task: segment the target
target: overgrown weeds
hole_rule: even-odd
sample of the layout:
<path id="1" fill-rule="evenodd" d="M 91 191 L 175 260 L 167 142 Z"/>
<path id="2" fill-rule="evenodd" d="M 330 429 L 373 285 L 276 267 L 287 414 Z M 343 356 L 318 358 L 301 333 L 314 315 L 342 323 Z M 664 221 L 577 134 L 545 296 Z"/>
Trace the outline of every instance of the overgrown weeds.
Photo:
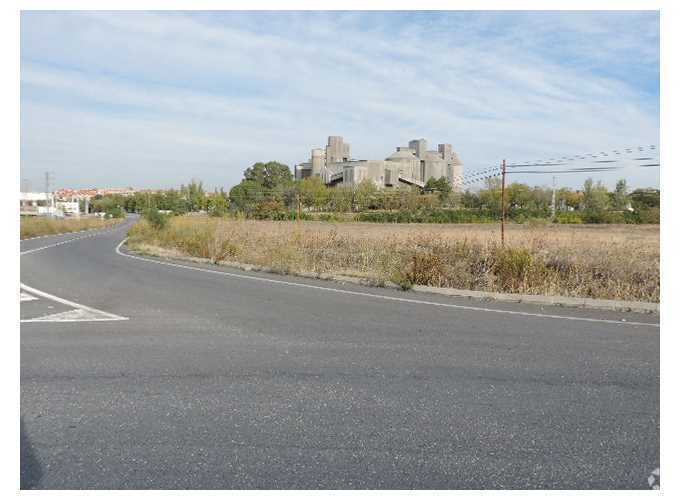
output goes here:
<path id="1" fill-rule="evenodd" d="M 186 255 L 205 258 L 217 263 L 229 260 L 268 267 L 280 272 L 306 272 L 344 274 L 366 277 L 377 282 L 393 281 L 406 290 L 415 285 L 422 285 L 499 292 L 558 295 L 658 302 L 660 291 L 658 229 L 631 228 L 591 231 L 591 226 L 573 226 L 515 225 L 508 233 L 509 243 L 501 247 L 496 234 L 476 226 L 436 229 L 418 228 L 408 225 L 347 224 L 255 221 L 210 217 L 173 217 L 164 229 L 155 228 L 143 220 L 131 229 L 129 244 L 161 247 L 176 250 Z"/>
<path id="2" fill-rule="evenodd" d="M 20 218 L 20 239 L 25 239 L 39 236 L 64 233 L 99 228 L 118 222 L 117 220 L 88 217 L 65 219 L 37 216 L 26 216 Z"/>

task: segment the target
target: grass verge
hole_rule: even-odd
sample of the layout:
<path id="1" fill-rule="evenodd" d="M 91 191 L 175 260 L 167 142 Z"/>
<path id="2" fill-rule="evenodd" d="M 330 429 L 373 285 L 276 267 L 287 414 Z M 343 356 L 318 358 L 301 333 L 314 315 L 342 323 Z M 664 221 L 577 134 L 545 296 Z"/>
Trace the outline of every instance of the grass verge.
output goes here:
<path id="1" fill-rule="evenodd" d="M 283 273 L 329 273 L 367 278 L 380 282 L 393 281 L 406 290 L 416 284 L 493 292 L 551 295 L 634 301 L 658 302 L 660 293 L 658 226 L 637 229 L 613 227 L 594 230 L 588 226 L 511 226 L 508 231 L 508 245 L 499 245 L 497 234 L 486 225 L 458 225 L 454 228 L 439 226 L 435 228 L 396 224 L 336 224 L 316 222 L 271 222 L 202 217 L 174 217 L 164 229 L 155 228 L 142 220 L 130 230 L 128 243 L 131 249 L 170 254 L 206 258 L 215 263 L 230 261 L 268 267 Z"/>
<path id="2" fill-rule="evenodd" d="M 65 219 L 60 219 L 45 217 L 21 217 L 20 224 L 20 239 L 22 240 L 38 236 L 57 234 L 92 229 L 96 229 L 120 222 L 120 219 L 81 218 Z"/>

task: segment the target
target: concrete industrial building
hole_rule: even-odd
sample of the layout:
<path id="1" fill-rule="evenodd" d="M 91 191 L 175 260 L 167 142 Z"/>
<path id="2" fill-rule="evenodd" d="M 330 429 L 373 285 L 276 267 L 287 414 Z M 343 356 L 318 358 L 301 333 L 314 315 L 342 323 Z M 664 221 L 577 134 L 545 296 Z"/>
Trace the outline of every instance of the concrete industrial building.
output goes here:
<path id="1" fill-rule="evenodd" d="M 342 136 L 329 136 L 326 148 L 312 148 L 310 160 L 295 166 L 295 175 L 297 179 L 318 175 L 328 185 L 354 186 L 366 179 L 372 180 L 378 188 L 416 185 L 423 188 L 428 179 L 445 177 L 456 190 L 461 188 L 463 166 L 450 144 L 438 144 L 438 151 L 427 150 L 427 141 L 423 139 L 410 140 L 408 147 L 397 147 L 395 152 L 383 160 L 353 160 L 350 155 L 350 145 L 344 142 Z"/>

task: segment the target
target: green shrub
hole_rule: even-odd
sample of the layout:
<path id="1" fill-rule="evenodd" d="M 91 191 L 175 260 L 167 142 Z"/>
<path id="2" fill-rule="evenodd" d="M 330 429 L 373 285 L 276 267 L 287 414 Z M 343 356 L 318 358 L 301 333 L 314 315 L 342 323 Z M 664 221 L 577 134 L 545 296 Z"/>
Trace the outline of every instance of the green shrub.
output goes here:
<path id="1" fill-rule="evenodd" d="M 576 212 L 572 211 L 565 212 L 557 212 L 554 219 L 555 222 L 561 224 L 582 224 L 583 220 L 581 216 Z"/>
<path id="2" fill-rule="evenodd" d="M 278 221 L 293 220 L 297 219 L 297 211 L 288 209 L 281 201 L 264 201 L 257 204 L 253 210 L 249 212 L 246 212 L 246 217 L 261 220 L 273 220 Z M 300 212 L 300 219 L 305 220 L 312 219 L 306 212 Z"/>
<path id="3" fill-rule="evenodd" d="M 409 277 L 405 275 L 402 271 L 395 271 L 390 278 L 392 282 L 393 282 L 400 286 L 401 289 L 405 291 L 411 290 L 413 288 L 414 284 Z"/>
<path id="4" fill-rule="evenodd" d="M 209 208 L 208 215 L 212 217 L 224 217 L 227 213 L 227 208 L 224 206 L 218 205 L 216 205 Z"/>
<path id="5" fill-rule="evenodd" d="M 582 218 L 585 223 L 593 224 L 597 224 L 606 223 L 607 219 L 607 215 L 605 211 L 597 210 L 593 210 L 587 209 L 581 212 Z"/>
<path id="6" fill-rule="evenodd" d="M 107 209 L 105 215 L 106 218 L 120 218 L 124 217 L 124 213 L 122 209 L 118 206 L 114 206 Z"/>
<path id="7" fill-rule="evenodd" d="M 639 223 L 646 224 L 660 224 L 660 211 L 659 207 L 652 207 L 645 209 L 641 209 L 635 212 L 638 214 Z"/>
<path id="8" fill-rule="evenodd" d="M 157 208 L 151 206 L 144 214 L 144 219 L 148 221 L 152 228 L 156 230 L 163 230 L 167 225 L 168 221 L 168 217 L 164 214 L 160 213 Z"/>
<path id="9" fill-rule="evenodd" d="M 394 211 L 365 211 L 358 214 L 355 220 L 363 222 L 390 223 L 479 223 L 494 222 L 497 220 L 491 211 L 486 210 L 450 209 L 418 209 L 414 210 L 405 209 Z"/>

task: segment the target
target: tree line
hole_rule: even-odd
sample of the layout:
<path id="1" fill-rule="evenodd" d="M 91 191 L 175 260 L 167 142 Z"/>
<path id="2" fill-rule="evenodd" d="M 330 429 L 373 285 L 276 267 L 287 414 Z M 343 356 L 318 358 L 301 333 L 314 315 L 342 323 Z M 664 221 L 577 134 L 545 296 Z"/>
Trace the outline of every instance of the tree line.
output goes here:
<path id="1" fill-rule="evenodd" d="M 359 220 L 392 221 L 476 222 L 498 220 L 501 212 L 501 187 L 499 178 L 489 178 L 481 189 L 461 192 L 454 190 L 446 178 L 429 179 L 422 189 L 417 186 L 379 189 L 371 180 L 365 180 L 352 187 L 340 186 L 328 188 L 318 176 L 295 180 L 289 166 L 272 160 L 266 163 L 258 162 L 245 170 L 241 182 L 230 189 L 228 193 L 223 189 L 206 192 L 201 181 L 194 180 L 178 189 L 139 193 L 129 196 L 113 195 L 93 198 L 90 210 L 107 212 L 117 207 L 128 212 L 143 212 L 152 208 L 177 214 L 192 212 L 204 212 L 218 217 L 230 213 L 239 213 L 249 218 L 280 219 L 330 217 L 334 214 L 358 213 Z M 631 191 L 624 179 L 618 181 L 614 190 L 610 192 L 602 183 L 587 179 L 581 189 L 561 188 L 555 190 L 553 219 L 553 188 L 535 186 L 514 182 L 506 186 L 506 211 L 509 218 L 519 222 L 535 218 L 571 223 L 586 222 L 659 223 L 660 191 L 655 189 L 636 189 Z"/>

